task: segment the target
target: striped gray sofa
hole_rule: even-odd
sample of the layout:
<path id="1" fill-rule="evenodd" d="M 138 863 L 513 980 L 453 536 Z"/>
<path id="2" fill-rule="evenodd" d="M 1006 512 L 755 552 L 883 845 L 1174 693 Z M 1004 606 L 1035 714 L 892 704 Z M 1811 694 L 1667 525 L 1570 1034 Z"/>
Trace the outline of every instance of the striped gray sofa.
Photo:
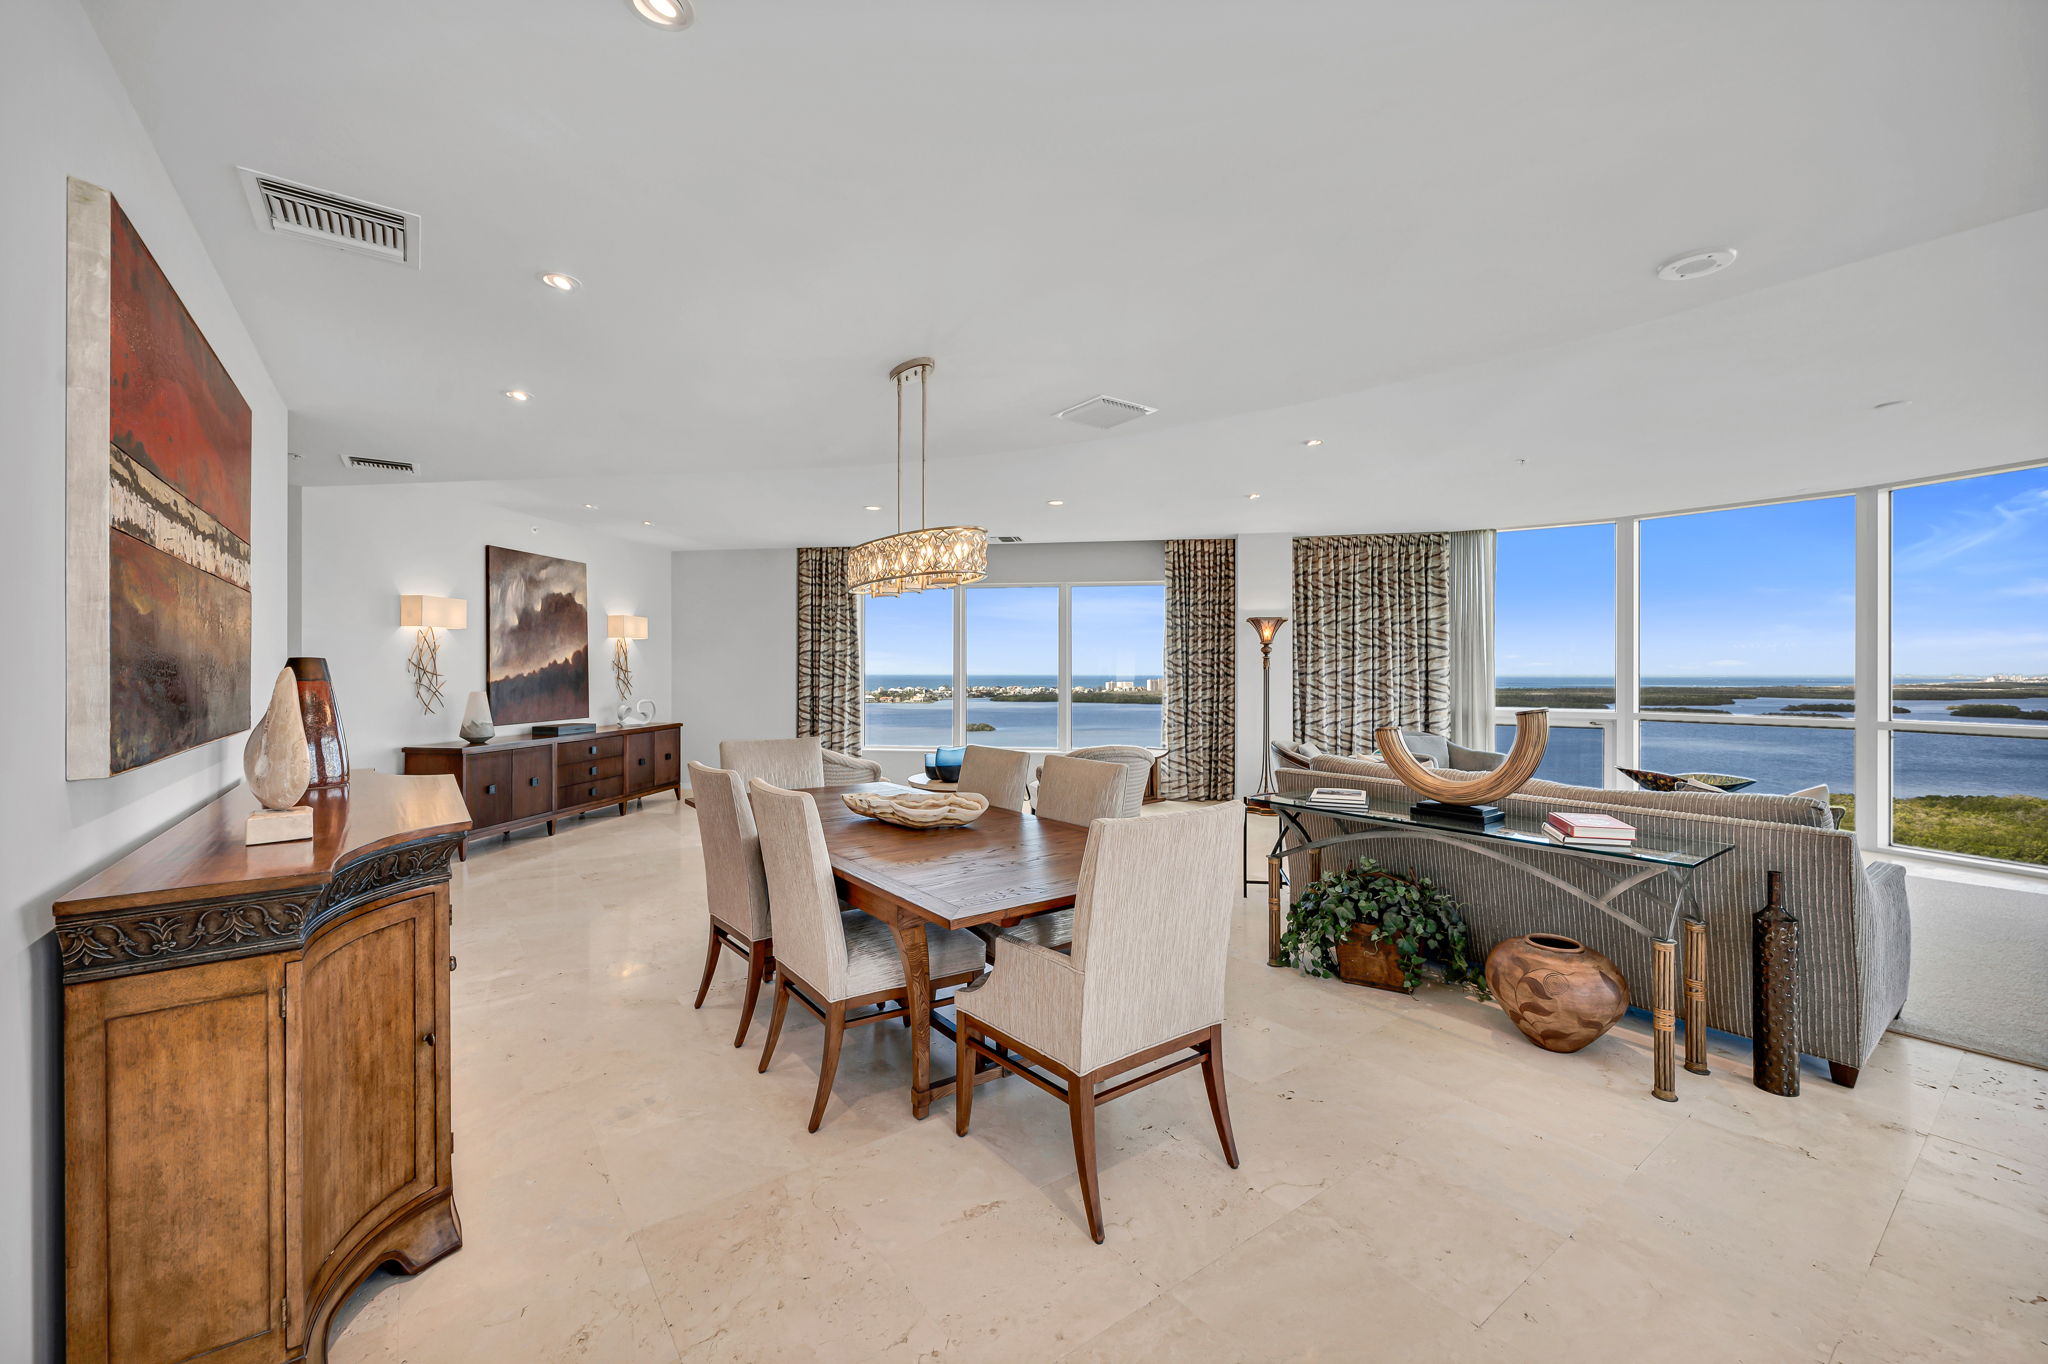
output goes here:
<path id="1" fill-rule="evenodd" d="M 1860 1068 L 1906 1000 L 1910 939 L 1904 867 L 1889 863 L 1864 864 L 1852 834 L 1836 830 L 1825 803 L 1804 797 L 1686 792 L 1612 791 L 1534 780 L 1500 805 L 1537 816 L 1560 809 L 1613 814 L 1646 835 L 1724 841 L 1734 848 L 1696 872 L 1692 888 L 1708 928 L 1707 1014 L 1709 1027 L 1748 1037 L 1751 1030 L 1751 916 L 1765 901 L 1767 871 L 1782 871 L 1787 908 L 1800 920 L 1801 1052 L 1828 1062 L 1835 1082 L 1853 1086 Z M 1624 973 L 1634 1001 L 1646 1005 L 1651 996 L 1650 940 L 1516 867 L 1473 855 L 1453 844 L 1404 840 L 1359 845 L 1359 854 L 1430 878 L 1463 903 L 1479 954 L 1503 939 L 1537 931 L 1563 932 L 1610 956 Z M 1319 786 L 1350 786 L 1396 801 L 1417 798 L 1380 764 L 1360 759 L 1322 757 L 1308 769 L 1275 773 L 1280 791 L 1304 791 Z M 1513 855 L 1586 889 L 1603 889 L 1617 878 L 1588 859 L 1532 848 Z M 1617 907 L 1645 924 L 1658 922 L 1669 903 L 1668 880 L 1624 892 Z M 1303 820 L 1312 838 L 1337 833 L 1334 821 Z M 1306 884 L 1306 858 L 1290 859 L 1290 879 L 1297 889 Z M 1326 873 L 1349 862 L 1325 853 Z"/>

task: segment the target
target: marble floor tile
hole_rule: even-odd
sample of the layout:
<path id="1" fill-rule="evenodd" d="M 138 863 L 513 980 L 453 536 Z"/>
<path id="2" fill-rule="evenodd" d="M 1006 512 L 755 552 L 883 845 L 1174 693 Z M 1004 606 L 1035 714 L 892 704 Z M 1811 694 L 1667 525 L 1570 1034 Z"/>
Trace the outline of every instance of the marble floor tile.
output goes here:
<path id="1" fill-rule="evenodd" d="M 1755 1091 L 1743 1040 L 1710 1035 L 1711 1076 L 1681 1075 L 1677 1105 L 1650 1099 L 1648 1023 L 1632 1016 L 1586 1051 L 1561 1057 L 1530 1046 L 1495 1007 L 1441 986 L 1402 996 L 1266 966 L 1264 899 L 1256 887 L 1233 924 L 1226 981 L 1225 1067 L 1242 1166 L 1224 1164 L 1198 1076 L 1175 1076 L 1103 1107 L 1098 1128 L 1107 1244 L 1087 1238 L 1064 1105 L 1014 1078 L 978 1090 L 970 1136 L 954 1136 L 950 1101 L 920 1124 L 908 1112 L 908 1034 L 886 1025 L 850 1033 L 821 1132 L 804 1131 L 819 1066 L 819 1025 L 793 1010 L 771 1071 L 757 1074 L 766 1006 L 743 1049 L 732 1047 L 744 975 L 726 959 L 701 1010 L 692 1008 L 708 922 L 692 811 L 661 799 L 631 813 L 480 846 L 457 868 L 452 1038 L 456 1189 L 466 1248 L 418 1276 L 375 1275 L 337 1316 L 335 1364 L 546 1361 L 909 1362 L 1183 1361 L 1216 1364 L 1316 1361 L 1827 1364 L 2048 1359 L 2048 1082 L 2041 1073 L 1899 1036 L 1885 1037 L 1852 1091 L 1810 1071 L 1796 1100 Z M 952 1071 L 952 1046 L 936 1041 L 934 1073 Z"/>

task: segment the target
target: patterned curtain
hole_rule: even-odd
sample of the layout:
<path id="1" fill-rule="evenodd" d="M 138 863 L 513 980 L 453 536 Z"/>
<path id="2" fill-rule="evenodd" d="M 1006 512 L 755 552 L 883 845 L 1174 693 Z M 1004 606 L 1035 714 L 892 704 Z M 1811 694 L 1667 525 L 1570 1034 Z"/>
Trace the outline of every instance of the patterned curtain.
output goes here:
<path id="1" fill-rule="evenodd" d="M 1160 791 L 1164 798 L 1182 800 L 1225 800 L 1233 796 L 1235 784 L 1236 643 L 1235 634 L 1236 578 L 1235 540 L 1228 539 L 1169 540 L 1165 544 L 1165 668 L 1162 741 L 1168 752 L 1162 765 Z"/>
<path id="2" fill-rule="evenodd" d="M 1449 536 L 1444 532 L 1296 538 L 1293 542 L 1293 670 L 1297 735 L 1336 755 L 1358 753 L 1374 747 L 1374 730 L 1382 724 L 1443 735 L 1450 724 Z"/>
<path id="3" fill-rule="evenodd" d="M 796 688 L 796 735 L 822 735 L 825 749 L 853 755 L 859 754 L 862 731 L 862 667 L 857 598 L 846 587 L 848 549 L 843 547 L 801 548 L 797 551 Z"/>

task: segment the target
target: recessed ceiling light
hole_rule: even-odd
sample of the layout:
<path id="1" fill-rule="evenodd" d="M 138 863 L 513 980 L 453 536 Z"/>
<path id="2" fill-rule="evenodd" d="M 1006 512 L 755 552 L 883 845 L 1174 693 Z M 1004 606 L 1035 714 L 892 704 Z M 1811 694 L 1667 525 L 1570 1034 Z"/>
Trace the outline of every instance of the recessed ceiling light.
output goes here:
<path id="1" fill-rule="evenodd" d="M 1309 447 L 1314 447 L 1319 446 L 1323 443 L 1321 439 L 1317 438 L 1303 440 L 1303 445 Z"/>
<path id="2" fill-rule="evenodd" d="M 1064 500 L 1048 500 L 1046 505 L 1055 507 L 1064 505 Z"/>
<path id="3" fill-rule="evenodd" d="M 677 31 L 690 27 L 696 18 L 690 0 L 631 0 L 632 9 L 646 22 L 664 30 Z"/>
<path id="4" fill-rule="evenodd" d="M 1261 498 L 1262 494 L 1254 492 L 1247 495 L 1247 500 L 1258 500 Z"/>
<path id="5" fill-rule="evenodd" d="M 557 272 L 547 272 L 541 274 L 539 278 L 545 285 L 562 292 L 571 292 L 580 287 L 580 280 L 569 274 Z"/>
<path id="6" fill-rule="evenodd" d="M 1910 404 L 1911 400 L 1900 399 L 1880 402 L 1874 405 L 1873 410 L 1881 410 Z"/>
<path id="7" fill-rule="evenodd" d="M 866 505 L 863 509 L 870 512 L 877 512 L 883 509 L 878 505 Z"/>
<path id="8" fill-rule="evenodd" d="M 597 509 L 597 504 L 591 504 L 587 503 L 583 505 L 585 509 Z"/>
<path id="9" fill-rule="evenodd" d="M 523 403 L 529 401 L 532 395 L 528 391 L 515 389 L 504 391 L 504 396 L 516 402 Z"/>
<path id="10" fill-rule="evenodd" d="M 642 525 L 651 527 L 654 523 L 650 520 L 643 520 Z"/>
<path id="11" fill-rule="evenodd" d="M 1736 260 L 1738 253 L 1737 249 L 1730 247 L 1690 253 L 1665 263 L 1657 271 L 1658 278 L 1669 281 L 1685 281 L 1718 272 L 1726 268 Z"/>

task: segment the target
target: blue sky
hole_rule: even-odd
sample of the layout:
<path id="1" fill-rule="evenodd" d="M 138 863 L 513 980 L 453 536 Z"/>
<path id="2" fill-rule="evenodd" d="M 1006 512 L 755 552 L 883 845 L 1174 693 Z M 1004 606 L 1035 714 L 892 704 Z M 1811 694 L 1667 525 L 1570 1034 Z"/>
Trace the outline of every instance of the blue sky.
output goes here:
<path id="1" fill-rule="evenodd" d="M 1854 499 L 1837 497 L 1641 522 L 1641 667 L 1645 676 L 1846 676 L 1854 670 Z M 1907 674 L 2048 672 L 2048 469 L 2032 469 L 1901 490 L 1894 495 L 1894 671 Z M 1501 676 L 1612 676 L 1614 557 L 1611 525 L 1502 533 L 1497 546 L 1497 671 Z"/>
<path id="2" fill-rule="evenodd" d="M 1073 645 L 1072 669 L 1076 676 L 1112 675 L 1140 681 L 1161 675 L 1164 627 L 1163 588 L 1158 585 L 1078 586 L 1071 589 Z M 1058 589 L 1050 587 L 968 588 L 969 674 L 1058 675 Z M 952 592 L 934 591 L 911 596 L 868 600 L 864 624 L 868 673 L 950 675 L 952 667 Z"/>

